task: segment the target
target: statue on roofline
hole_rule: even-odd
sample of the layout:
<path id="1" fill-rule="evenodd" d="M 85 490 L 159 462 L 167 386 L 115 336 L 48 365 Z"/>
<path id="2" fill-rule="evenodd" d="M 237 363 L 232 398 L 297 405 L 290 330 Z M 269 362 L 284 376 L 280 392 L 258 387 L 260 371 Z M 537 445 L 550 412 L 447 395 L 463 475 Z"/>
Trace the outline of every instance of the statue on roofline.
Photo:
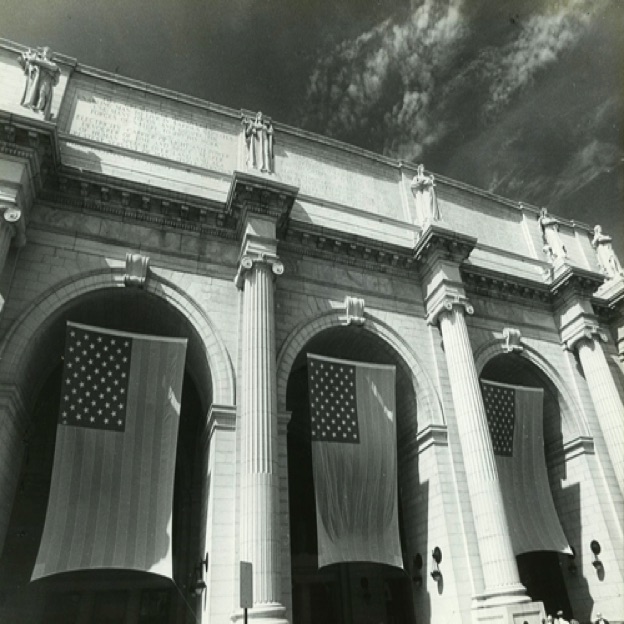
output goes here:
<path id="1" fill-rule="evenodd" d="M 544 243 L 544 251 L 553 263 L 562 263 L 567 256 L 567 250 L 561 239 L 559 232 L 559 222 L 555 219 L 549 216 L 546 208 L 542 208 L 538 220 L 539 225 L 541 230 Z"/>
<path id="2" fill-rule="evenodd" d="M 30 49 L 19 56 L 18 60 L 23 69 L 26 79 L 21 105 L 33 111 L 43 113 L 44 120 L 49 117 L 52 99 L 53 87 L 58 83 L 60 72 L 59 68 L 52 60 L 52 52 L 48 46 L 42 48 L 38 48 L 34 51 Z"/>
<path id="3" fill-rule="evenodd" d="M 258 112 L 255 118 L 244 117 L 242 121 L 247 150 L 247 156 L 246 163 L 249 168 L 257 169 L 266 173 L 274 173 L 273 165 L 274 159 L 273 149 L 274 141 L 274 132 L 271 120 L 264 117 L 262 112 Z"/>
<path id="4" fill-rule="evenodd" d="M 412 181 L 410 187 L 415 198 L 417 217 L 423 226 L 434 221 L 440 221 L 440 214 L 435 187 L 435 180 L 433 175 L 428 175 L 424 173 L 424 165 L 420 164 L 417 168 L 417 172 Z"/>
<path id="5" fill-rule="evenodd" d="M 599 224 L 594 227 L 594 236 L 592 241 L 592 245 L 595 249 L 598 262 L 603 273 L 610 279 L 614 279 L 621 276 L 624 276 L 624 272 L 612 246 L 612 237 L 602 233 L 602 228 Z"/>

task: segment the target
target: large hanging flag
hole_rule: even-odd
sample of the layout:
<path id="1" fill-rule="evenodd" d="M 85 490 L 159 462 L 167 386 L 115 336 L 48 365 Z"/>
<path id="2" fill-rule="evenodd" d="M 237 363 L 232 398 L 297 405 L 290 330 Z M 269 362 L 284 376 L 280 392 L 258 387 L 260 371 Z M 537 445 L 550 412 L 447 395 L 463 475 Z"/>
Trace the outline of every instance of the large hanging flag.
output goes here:
<path id="1" fill-rule="evenodd" d="M 485 381 L 481 381 L 482 391 L 503 497 L 505 511 L 511 534 L 512 545 L 515 555 L 533 551 L 556 551 L 570 554 L 572 552 L 562 529 L 554 504 L 549 484 L 545 461 L 543 430 L 543 389 L 529 388 Z"/>
<path id="2" fill-rule="evenodd" d="M 333 563 L 362 561 L 383 563 L 403 568 L 398 526 L 395 387 L 395 367 L 339 360 L 308 354 L 308 373 L 311 421 L 311 437 L 317 523 L 319 568 Z"/>
<path id="3" fill-rule="evenodd" d="M 186 347 L 186 339 L 145 336 L 68 323 L 57 434 L 48 507 L 39 551 L 31 580 L 63 572 L 90 569 L 123 569 L 150 572 L 172 578 L 172 506 L 176 448 Z"/>

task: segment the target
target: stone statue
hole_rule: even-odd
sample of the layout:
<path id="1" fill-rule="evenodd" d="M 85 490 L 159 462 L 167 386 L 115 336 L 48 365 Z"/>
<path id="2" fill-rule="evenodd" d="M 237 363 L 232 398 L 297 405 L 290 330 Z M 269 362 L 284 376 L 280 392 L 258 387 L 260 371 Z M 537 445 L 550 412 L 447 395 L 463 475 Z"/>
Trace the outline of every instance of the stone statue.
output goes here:
<path id="1" fill-rule="evenodd" d="M 265 119 L 262 112 L 258 112 L 254 120 L 246 116 L 242 121 L 244 128 L 245 138 L 247 149 L 247 167 L 270 173 L 274 172 L 273 165 L 273 147 L 274 141 L 273 136 L 274 132 L 272 123 L 269 119 Z"/>
<path id="2" fill-rule="evenodd" d="M 59 68 L 52 60 L 52 53 L 48 46 L 34 51 L 30 49 L 19 56 L 18 60 L 26 76 L 26 81 L 21 105 L 36 112 L 42 112 L 45 120 L 49 117 L 53 87 L 58 83 L 60 72 Z"/>
<path id="3" fill-rule="evenodd" d="M 559 230 L 559 222 L 555 219 L 548 216 L 548 212 L 546 208 L 542 208 L 538 219 L 544 243 L 544 251 L 553 263 L 561 263 L 567 256 L 567 251 L 560 237 Z"/>
<path id="4" fill-rule="evenodd" d="M 624 272 L 620 263 L 612 247 L 612 237 L 602 233 L 602 226 L 596 225 L 594 229 L 594 236 L 592 241 L 592 245 L 596 251 L 597 259 L 602 271 L 610 280 L 620 276 L 624 276 Z"/>
<path id="5" fill-rule="evenodd" d="M 417 168 L 417 173 L 414 177 L 410 186 L 416 202 L 416 209 L 418 218 L 422 220 L 422 225 L 435 221 L 440 220 L 440 214 L 435 187 L 434 175 L 426 175 L 424 172 L 424 167 L 421 163 Z"/>

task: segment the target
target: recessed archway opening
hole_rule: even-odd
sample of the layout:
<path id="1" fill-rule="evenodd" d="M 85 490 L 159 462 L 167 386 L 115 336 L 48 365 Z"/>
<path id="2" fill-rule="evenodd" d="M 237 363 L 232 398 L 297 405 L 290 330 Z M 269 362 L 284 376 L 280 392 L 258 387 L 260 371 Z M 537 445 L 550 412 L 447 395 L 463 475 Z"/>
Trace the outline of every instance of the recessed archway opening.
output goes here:
<path id="1" fill-rule="evenodd" d="M 320 332 L 305 345 L 294 361 L 287 384 L 287 408 L 292 414 L 288 429 L 288 459 L 293 610 L 293 620 L 300 624 L 318 622 L 341 624 L 353 624 L 361 622 L 392 622 L 396 624 L 411 624 L 415 621 L 411 582 L 406 573 L 394 567 L 370 563 L 335 564 L 318 569 L 318 552 L 315 499 L 312 467 L 307 360 L 307 353 L 347 360 L 396 365 L 396 394 L 399 489 L 410 479 L 409 488 L 402 487 L 411 496 L 419 497 L 416 462 L 407 468 L 401 452 L 403 442 L 416 432 L 416 401 L 411 374 L 407 366 L 391 346 L 376 335 L 360 327 L 336 327 Z M 411 558 L 410 533 L 420 521 L 419 531 L 426 520 L 426 512 L 416 519 L 413 505 L 406 513 L 399 493 L 399 525 L 405 569 Z"/>
<path id="2" fill-rule="evenodd" d="M 24 439 L 25 453 L 4 550 L 0 562 L 0 592 L 5 598 L 0 607 L 6 621 L 24 621 L 71 624 L 80 622 L 169 624 L 186 622 L 196 600 L 189 590 L 197 562 L 203 557 L 202 548 L 202 472 L 203 458 L 197 442 L 212 398 L 211 379 L 200 338 L 182 314 L 158 297 L 139 290 L 115 288 L 96 291 L 70 302 L 45 324 L 29 343 L 22 375 L 32 389 L 33 406 L 30 410 L 31 420 Z M 29 583 L 44 524 L 51 477 L 60 394 L 65 328 L 67 320 L 111 329 L 145 334 L 188 338 L 188 343 L 176 456 L 173 514 L 173 569 L 175 583 L 152 574 L 114 570 L 75 572 Z"/>
<path id="3" fill-rule="evenodd" d="M 562 487 L 560 470 L 563 454 L 563 441 L 571 424 L 563 418 L 559 395 L 553 383 L 537 366 L 521 355 L 513 353 L 495 356 L 484 366 L 480 379 L 518 386 L 542 389 L 544 393 L 543 410 L 543 424 L 544 450 L 550 488 L 557 513 L 567 539 L 571 544 L 580 530 L 580 519 L 573 510 L 581 507 L 571 504 L 572 497 L 578 497 L 578 491 Z M 565 557 L 555 552 L 538 550 L 516 556 L 521 581 L 532 600 L 543 602 L 547 613 L 554 614 L 562 609 L 567 618 L 572 617 L 572 611 L 565 580 L 563 564 Z M 532 513 L 532 509 L 527 509 L 525 513 Z"/>

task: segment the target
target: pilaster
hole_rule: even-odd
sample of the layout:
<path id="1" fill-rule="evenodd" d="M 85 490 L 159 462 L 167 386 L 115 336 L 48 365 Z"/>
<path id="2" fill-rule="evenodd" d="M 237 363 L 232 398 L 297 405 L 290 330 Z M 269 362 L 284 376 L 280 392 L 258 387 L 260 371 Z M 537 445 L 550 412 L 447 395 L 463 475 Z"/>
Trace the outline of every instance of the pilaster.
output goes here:
<path id="1" fill-rule="evenodd" d="M 624 407 L 601 343 L 608 343 L 608 335 L 602 328 L 592 306 L 591 298 L 597 287 L 602 284 L 603 278 L 574 269 L 568 271 L 552 287 L 555 294 L 556 317 L 563 346 L 577 353 L 604 438 L 607 443 L 608 452 L 620 489 L 624 494 Z"/>
<path id="2" fill-rule="evenodd" d="M 431 225 L 425 232 L 415 248 L 414 253 L 422 278 L 428 323 L 439 324 L 442 335 L 454 408 L 478 542 L 485 587 L 473 599 L 473 608 L 482 613 L 482 609 L 508 609 L 510 614 L 522 612 L 529 599 L 520 581 L 505 514 L 499 480 L 477 373 L 464 316 L 475 312 L 466 297 L 459 266 L 470 254 L 476 243 L 476 239 L 451 232 L 440 226 Z M 514 621 L 509 613 L 502 621 Z"/>

